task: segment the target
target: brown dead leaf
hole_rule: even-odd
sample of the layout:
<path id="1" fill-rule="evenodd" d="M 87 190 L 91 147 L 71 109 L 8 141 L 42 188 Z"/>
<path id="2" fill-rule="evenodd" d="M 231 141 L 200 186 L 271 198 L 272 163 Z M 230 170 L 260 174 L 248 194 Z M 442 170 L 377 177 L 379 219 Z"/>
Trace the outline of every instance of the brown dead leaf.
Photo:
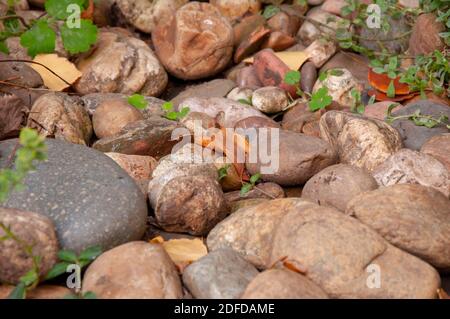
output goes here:
<path id="1" fill-rule="evenodd" d="M 275 52 L 274 55 L 275 55 L 282 61 L 292 70 L 299 70 L 302 65 L 306 62 L 309 57 L 309 56 L 306 52 L 302 51 L 282 51 L 280 52 Z M 246 63 L 253 63 L 253 57 L 251 57 L 244 60 L 242 60 Z"/>
<path id="2" fill-rule="evenodd" d="M 274 262 L 269 268 L 270 269 L 276 269 L 285 268 L 298 273 L 302 274 L 306 274 L 307 270 L 305 266 L 301 264 L 297 261 L 288 259 L 288 256 L 284 256 Z"/>
<path id="3" fill-rule="evenodd" d="M 65 58 L 60 57 L 55 54 L 40 54 L 35 57 L 33 61 L 44 65 L 56 73 L 61 77 L 68 83 L 73 84 L 77 79 L 81 77 L 82 73 L 76 68 L 76 66 Z M 51 90 L 56 91 L 62 91 L 70 86 L 45 68 L 39 65 L 30 63 L 29 65 L 36 71 L 40 74 L 43 80 L 45 85 Z"/>

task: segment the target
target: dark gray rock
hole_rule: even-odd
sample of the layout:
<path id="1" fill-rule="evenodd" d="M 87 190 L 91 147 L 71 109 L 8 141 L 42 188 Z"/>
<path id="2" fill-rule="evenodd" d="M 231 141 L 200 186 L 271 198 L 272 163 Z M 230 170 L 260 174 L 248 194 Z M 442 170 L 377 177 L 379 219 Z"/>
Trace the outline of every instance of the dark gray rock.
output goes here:
<path id="1" fill-rule="evenodd" d="M 70 144 L 62 141 L 47 139 L 48 151 L 48 161 L 37 164 L 37 170 L 29 174 L 24 181 L 25 190 L 12 192 L 4 206 L 38 213 L 47 216 L 54 222 L 61 248 L 79 251 L 90 246 L 99 245 L 106 250 L 130 241 L 140 239 L 144 233 L 146 227 L 147 207 L 144 195 L 128 174 L 117 165 L 113 160 L 99 152 L 81 145 Z M 4 165 L 17 140 L 9 140 L 0 143 L 0 168 Z"/>
<path id="2" fill-rule="evenodd" d="M 439 134 L 448 132 L 448 129 L 443 125 L 436 126 L 432 128 L 428 128 L 424 126 L 416 126 L 413 121 L 406 119 L 401 119 L 393 122 L 392 126 L 398 130 L 402 136 L 404 147 L 415 150 L 419 150 L 426 141 L 432 137 Z M 442 114 L 450 118 L 450 107 L 428 100 L 423 100 L 411 104 L 393 113 L 393 116 L 412 114 L 419 109 L 422 115 L 430 115 L 438 119 Z"/>
<path id="3" fill-rule="evenodd" d="M 251 264 L 242 258 L 238 253 L 231 249 L 230 248 L 220 249 L 210 253 L 187 267 L 183 273 L 183 282 L 195 298 L 208 299 L 235 299 L 241 296 L 250 282 L 258 273 L 257 269 Z"/>

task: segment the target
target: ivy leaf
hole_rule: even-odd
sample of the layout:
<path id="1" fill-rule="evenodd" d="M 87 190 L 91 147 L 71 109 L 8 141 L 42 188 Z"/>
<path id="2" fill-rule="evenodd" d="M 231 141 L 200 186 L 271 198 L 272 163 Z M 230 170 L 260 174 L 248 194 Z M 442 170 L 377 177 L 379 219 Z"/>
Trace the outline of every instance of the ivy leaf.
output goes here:
<path id="1" fill-rule="evenodd" d="M 263 11 L 263 16 L 265 19 L 269 19 L 281 11 L 279 7 L 272 5 L 268 5 L 267 7 L 266 5 L 264 12 Z"/>
<path id="2" fill-rule="evenodd" d="M 50 53 L 54 52 L 55 48 L 56 34 L 54 30 L 50 28 L 47 21 L 43 20 L 38 20 L 34 26 L 23 34 L 20 39 L 20 42 L 22 46 L 28 49 L 28 55 L 34 58 L 37 54 L 44 53 Z"/>
<path id="3" fill-rule="evenodd" d="M 66 22 L 60 29 L 62 39 L 64 48 L 72 54 L 82 53 L 88 51 L 92 45 L 96 43 L 98 31 L 96 26 L 89 20 L 81 19 L 79 28 L 69 27 Z"/>
<path id="4" fill-rule="evenodd" d="M 49 280 L 57 277 L 65 273 L 66 273 L 67 267 L 71 264 L 67 262 L 61 262 L 56 264 L 55 264 L 50 271 L 46 274 L 45 279 L 45 280 Z"/>
<path id="5" fill-rule="evenodd" d="M 75 263 L 77 262 L 77 257 L 75 253 L 71 251 L 65 250 L 60 250 L 58 253 L 58 258 L 63 261 Z"/>
<path id="6" fill-rule="evenodd" d="M 326 107 L 332 103 L 332 97 L 328 95 L 328 88 L 326 87 L 322 87 L 314 93 L 312 94 L 311 99 L 309 106 L 310 110 L 314 112 L 315 111 L 326 108 Z"/>
<path id="7" fill-rule="evenodd" d="M 20 282 L 9 295 L 8 298 L 9 299 L 25 299 L 26 295 L 26 285 L 22 282 Z"/>
<path id="8" fill-rule="evenodd" d="M 98 257 L 102 252 L 102 248 L 99 246 L 92 246 L 82 251 L 78 256 L 79 260 L 86 261 L 92 261 Z"/>
<path id="9" fill-rule="evenodd" d="M 148 103 L 145 99 L 145 97 L 139 94 L 134 94 L 127 98 L 128 103 L 136 108 L 141 110 L 145 109 L 148 105 Z"/>
<path id="10" fill-rule="evenodd" d="M 394 81 L 392 80 L 391 80 L 387 90 L 387 93 L 386 93 L 389 98 L 391 98 L 395 97 L 396 92 L 395 91 Z"/>
<path id="11" fill-rule="evenodd" d="M 299 71 L 291 70 L 292 71 L 288 71 L 285 75 L 284 82 L 289 85 L 298 85 L 301 79 L 301 74 Z"/>
<path id="12" fill-rule="evenodd" d="M 80 12 L 82 11 L 83 5 L 84 5 L 86 1 L 84 0 L 48 0 L 46 1 L 45 2 L 45 9 L 49 15 L 58 19 L 63 20 L 69 17 L 72 13 L 67 11 L 68 6 L 72 4 L 77 4 L 80 8 Z"/>

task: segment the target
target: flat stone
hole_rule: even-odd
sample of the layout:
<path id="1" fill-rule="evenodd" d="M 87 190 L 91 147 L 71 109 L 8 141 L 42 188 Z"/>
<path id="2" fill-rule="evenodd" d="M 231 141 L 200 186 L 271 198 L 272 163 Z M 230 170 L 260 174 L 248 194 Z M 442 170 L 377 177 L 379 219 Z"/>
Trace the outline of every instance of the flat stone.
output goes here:
<path id="1" fill-rule="evenodd" d="M 145 198 L 133 179 L 112 160 L 102 153 L 86 147 L 47 138 L 46 143 L 48 147 L 48 161 L 37 164 L 37 170 L 29 174 L 24 181 L 25 189 L 21 191 L 13 191 L 3 206 L 35 212 L 49 217 L 55 225 L 61 248 L 78 251 L 94 245 L 100 245 L 105 250 L 130 241 L 138 239 L 144 234 L 146 225 L 147 207 Z M 0 143 L 1 154 L 0 161 L 0 167 L 5 165 L 6 159 L 14 147 L 16 140 L 9 140 Z"/>
<path id="2" fill-rule="evenodd" d="M 421 148 L 421 152 L 432 156 L 437 159 L 444 164 L 448 171 L 450 171 L 450 133 L 443 133 L 445 134 L 436 135 L 423 144 Z"/>
<path id="3" fill-rule="evenodd" d="M 195 298 L 206 299 L 236 299 L 240 297 L 248 284 L 258 273 L 257 269 L 251 264 L 241 257 L 235 250 L 229 249 L 220 249 L 208 254 L 187 267 L 183 273 L 183 282 Z"/>

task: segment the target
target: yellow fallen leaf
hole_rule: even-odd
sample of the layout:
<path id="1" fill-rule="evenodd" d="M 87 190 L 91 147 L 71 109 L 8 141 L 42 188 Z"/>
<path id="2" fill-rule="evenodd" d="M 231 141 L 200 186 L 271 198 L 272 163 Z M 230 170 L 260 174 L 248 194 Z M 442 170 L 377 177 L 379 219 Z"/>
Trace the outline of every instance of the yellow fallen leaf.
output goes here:
<path id="1" fill-rule="evenodd" d="M 76 68 L 76 66 L 65 58 L 60 57 L 55 54 L 40 54 L 35 57 L 33 61 L 44 65 L 50 69 L 64 79 L 67 83 L 73 84 L 77 79 L 81 77 L 82 73 Z M 54 91 L 62 91 L 70 86 L 45 68 L 39 65 L 32 63 L 28 63 L 32 68 L 40 74 L 46 87 Z"/>
<path id="2" fill-rule="evenodd" d="M 182 269 L 191 263 L 206 255 L 208 253 L 206 247 L 201 239 L 173 239 L 162 243 L 166 251 L 177 266 Z"/>
<path id="3" fill-rule="evenodd" d="M 162 236 L 158 236 L 154 238 L 149 241 L 150 243 L 154 243 L 161 244 L 165 241 L 164 240 Z"/>
<path id="4" fill-rule="evenodd" d="M 299 70 L 300 68 L 306 61 L 309 57 L 308 53 L 307 53 L 303 51 L 282 51 L 278 52 L 273 53 L 281 60 L 292 70 Z M 253 63 L 253 57 L 250 57 L 242 61 L 246 62 L 244 63 Z"/>

